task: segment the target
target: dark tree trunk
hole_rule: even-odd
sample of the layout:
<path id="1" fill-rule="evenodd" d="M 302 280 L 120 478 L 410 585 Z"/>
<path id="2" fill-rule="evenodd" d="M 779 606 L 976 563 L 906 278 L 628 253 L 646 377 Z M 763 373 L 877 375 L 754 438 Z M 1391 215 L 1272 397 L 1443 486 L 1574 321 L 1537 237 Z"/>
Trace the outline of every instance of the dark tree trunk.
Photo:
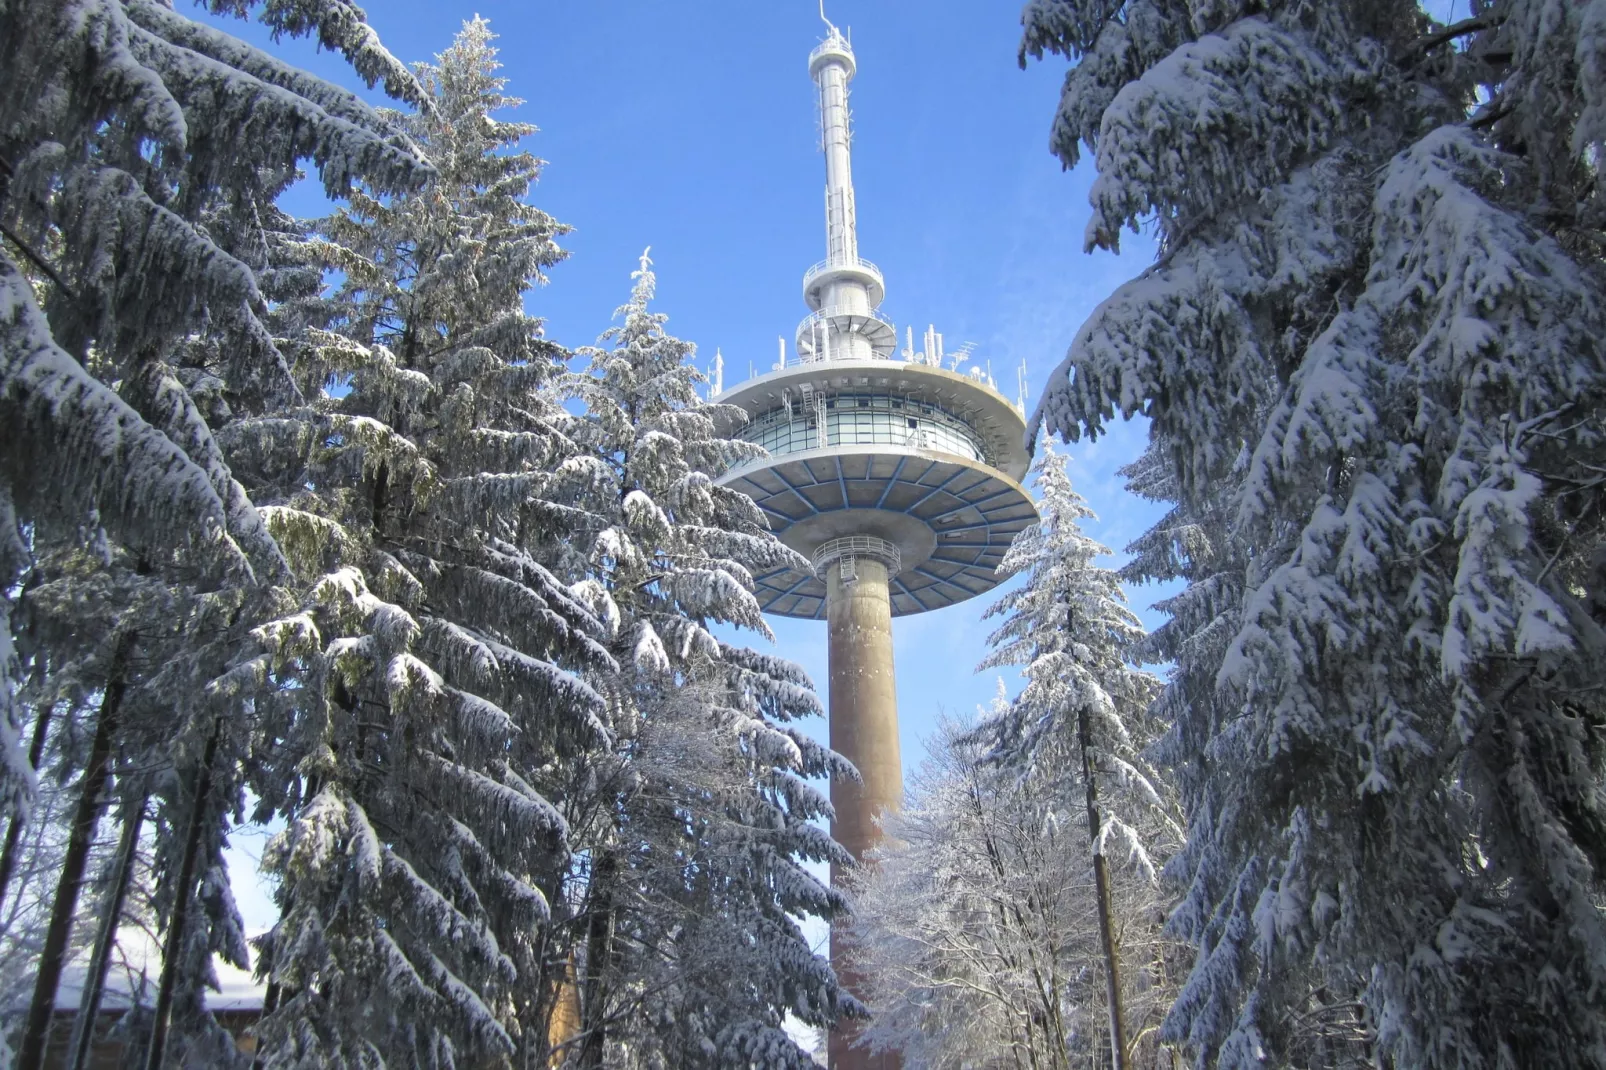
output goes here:
<path id="1" fill-rule="evenodd" d="M 194 891 L 195 873 L 208 811 L 214 760 L 223 727 L 223 718 L 215 720 L 203 754 L 177 879 L 172 910 L 163 950 L 163 959 L 146 1065 L 147 1070 L 159 1070 L 163 1062 L 189 910 Z"/>
<path id="2" fill-rule="evenodd" d="M 1105 966 L 1113 1070 L 1127 1070 L 1128 1063 L 1118 959 L 1113 928 L 1110 880 L 1106 859 L 1099 845 L 1101 823 L 1098 808 L 1097 785 L 1091 757 L 1091 733 L 1088 712 L 1085 708 L 1078 712 L 1078 730 L 1086 795 L 1085 799 L 1090 839 L 1093 849 L 1093 863 L 1100 937 Z"/>
<path id="3" fill-rule="evenodd" d="M 579 1070 L 598 1070 L 602 1067 L 606 1038 L 606 976 L 612 956 L 615 921 L 613 886 L 617 869 L 617 857 L 609 850 L 604 850 L 597 861 L 592 876 L 593 888 L 587 936 L 586 973 L 582 989 L 582 1039 L 578 1060 Z"/>
<path id="4" fill-rule="evenodd" d="M 111 953 L 132 877 L 139 836 L 143 822 L 146 799 L 141 793 L 136 801 L 130 799 L 118 848 L 109 877 L 110 882 L 75 1022 L 66 1070 L 81 1070 L 86 1065 L 91 1048 Z"/>
<path id="5" fill-rule="evenodd" d="M 3 904 L 15 866 L 20 839 L 25 823 L 18 814 L 14 814 L 9 824 L 3 846 L 0 850 L 0 904 Z M 53 705 L 44 705 L 39 712 L 29 750 L 29 763 L 31 768 L 37 771 L 40 766 L 50 724 L 53 714 Z"/>
<path id="6" fill-rule="evenodd" d="M 101 800 L 109 776 L 111 745 L 127 684 L 127 663 L 136 637 L 129 632 L 118 640 L 110 664 L 95 732 L 82 779 L 81 787 L 38 967 L 36 982 L 18 1053 L 17 1070 L 41 1070 L 58 988 L 67 954 L 71 931 L 94 833 L 100 816 Z"/>

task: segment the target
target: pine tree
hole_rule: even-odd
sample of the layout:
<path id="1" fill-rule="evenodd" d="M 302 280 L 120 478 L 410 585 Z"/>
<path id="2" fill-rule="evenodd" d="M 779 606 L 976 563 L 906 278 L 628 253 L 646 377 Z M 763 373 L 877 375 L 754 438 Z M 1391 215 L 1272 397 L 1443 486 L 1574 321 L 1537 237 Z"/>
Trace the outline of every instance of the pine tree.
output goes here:
<path id="1" fill-rule="evenodd" d="M 78 773 L 67 849 L 52 875 L 56 890 L 37 963 L 29 1020 L 18 1053 L 25 1063 L 39 1056 L 55 1005 L 56 986 L 66 958 L 87 936 L 83 923 L 91 915 L 104 922 L 106 955 L 115 942 L 120 908 L 103 915 L 94 907 L 90 877 L 121 834 L 102 831 L 106 812 L 127 819 L 155 798 L 156 908 L 171 941 L 191 940 L 194 953 L 162 962 L 165 983 L 158 989 L 180 1010 L 172 1032 L 179 1046 L 232 1044 L 204 1008 L 203 989 L 216 984 L 211 963 L 214 951 L 238 967 L 248 964 L 243 933 L 223 869 L 222 854 L 249 762 L 251 706 L 210 683 L 227 674 L 240 652 L 255 605 L 249 590 L 209 591 L 203 584 L 159 578 L 142 562 L 119 550 L 100 555 L 58 549 L 38 556 L 27 586 L 17 597 L 19 649 L 25 654 L 24 703 L 57 721 L 48 761 L 64 781 Z M 192 910 L 179 869 L 185 841 L 193 842 L 191 870 L 202 885 L 203 906 Z M 211 747 L 210 776 L 198 776 L 200 751 Z M 188 927 L 171 920 L 187 912 L 193 920 Z M 111 881 L 128 883 L 130 869 Z"/>
<path id="2" fill-rule="evenodd" d="M 847 855 L 813 822 L 829 813 L 828 801 L 806 778 L 843 775 L 844 763 L 787 723 L 822 710 L 807 678 L 795 664 L 719 639 L 715 626 L 739 627 L 772 639 L 753 593 L 753 573 L 786 564 L 807 567 L 771 533 L 754 501 L 714 482 L 726 469 L 760 455 L 758 448 L 729 436 L 743 414 L 699 398 L 693 347 L 666 332 L 666 317 L 649 309 L 657 280 L 644 253 L 631 296 L 599 347 L 586 352 L 592 366 L 565 379 L 567 393 L 584 404 L 585 419 L 573 437 L 586 448 L 560 471 L 592 526 L 573 548 L 587 574 L 583 594 L 609 624 L 621 674 L 615 686 L 617 740 L 604 765 L 586 846 L 590 864 L 584 885 L 581 1065 L 598 1065 L 608 1051 L 634 1066 L 809 1066 L 808 1057 L 780 1028 L 788 1011 L 812 1026 L 832 1022 L 841 1000 L 829 963 L 811 951 L 795 919 L 808 913 L 828 919 L 844 908 L 842 897 L 803 868 L 806 861 L 845 863 Z"/>
<path id="3" fill-rule="evenodd" d="M 508 105 L 486 22 L 474 19 L 435 63 L 418 68 L 429 106 L 398 121 L 437 166 L 434 185 L 419 194 L 354 193 L 350 207 L 302 232 L 282 218 L 274 223 L 276 325 L 309 403 L 230 424 L 224 441 L 295 571 L 294 599 L 256 633 L 264 653 L 234 677 L 257 695 L 261 768 L 253 786 L 264 808 L 288 821 L 263 858 L 279 882 L 280 921 L 263 940 L 259 965 L 275 1001 L 261 1028 L 263 1066 L 501 1065 L 545 1037 L 528 999 L 542 987 L 544 929 L 569 858 L 565 819 L 538 787 L 551 766 L 610 737 L 603 697 L 579 675 L 613 670 L 599 623 L 546 564 L 569 530 L 543 490 L 567 448 L 567 415 L 545 390 L 564 356 L 524 308 L 525 295 L 563 255 L 554 242 L 564 228 L 525 202 L 540 162 L 513 147 L 533 128 L 492 117 Z M 342 272 L 339 288 L 323 293 L 323 271 Z"/>
<path id="4" fill-rule="evenodd" d="M 1036 418 L 1066 437 L 1098 433 L 1116 412 L 1149 416 L 1155 445 L 1140 478 L 1178 508 L 1146 541 L 1147 574 L 1187 577 L 1167 641 L 1180 666 L 1161 708 L 1176 718 L 1168 755 L 1182 765 L 1191 832 L 1174 872 L 1188 889 L 1172 923 L 1198 950 L 1195 970 L 1168 1022 L 1169 1037 L 1195 1047 L 1200 1066 L 1335 1065 L 1348 1058 L 1418 1067 L 1606 1066 L 1606 1018 L 1591 994 L 1606 973 L 1606 923 L 1597 909 L 1606 859 L 1599 554 L 1603 379 L 1596 154 L 1603 93 L 1596 8 L 1539 0 L 1476 3 L 1470 18 L 1447 27 L 1419 9 L 1343 2 L 1316 9 L 1150 2 L 1112 11 L 1080 0 L 1039 0 L 1026 7 L 1024 53 L 1060 52 L 1077 60 L 1055 123 L 1054 148 L 1069 165 L 1084 142 L 1097 154 L 1089 244 L 1115 248 L 1121 228 L 1152 218 L 1162 240 L 1162 260 L 1107 301 L 1079 333 Z M 1337 1051 L 1304 1023 L 1364 1007 L 1365 1046 Z"/>
<path id="5" fill-rule="evenodd" d="M 1063 799 L 1080 799 L 1090 851 L 1106 991 L 1112 1066 L 1129 1066 L 1130 1043 L 1123 1012 L 1112 875 L 1108 861 L 1111 845 L 1123 850 L 1145 881 L 1156 872 L 1142 828 L 1168 827 L 1170 820 L 1162 783 L 1140 754 L 1157 732 L 1147 713 L 1160 681 L 1127 664 L 1144 631 L 1127 605 L 1116 574 L 1093 563 L 1109 551 L 1082 533 L 1078 522 L 1095 516 L 1070 484 L 1064 457 L 1045 446 L 1034 468 L 1040 495 L 1039 521 L 1018 535 L 998 567 L 1002 576 L 1023 575 L 1025 583 L 1001 597 L 985 614 L 1005 618 L 988 638 L 992 650 L 980 668 L 1021 665 L 1028 683 L 1009 708 L 979 728 L 979 737 L 990 742 L 996 759 L 1019 768 L 1027 790 L 1048 790 Z"/>

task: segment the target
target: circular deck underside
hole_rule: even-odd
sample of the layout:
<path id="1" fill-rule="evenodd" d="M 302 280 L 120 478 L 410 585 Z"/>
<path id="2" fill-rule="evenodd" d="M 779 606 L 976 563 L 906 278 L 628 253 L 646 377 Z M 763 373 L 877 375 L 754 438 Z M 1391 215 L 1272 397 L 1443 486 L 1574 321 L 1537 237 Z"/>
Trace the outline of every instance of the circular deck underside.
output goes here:
<path id="1" fill-rule="evenodd" d="M 726 474 L 719 482 L 749 495 L 763 508 L 780 539 L 806 556 L 827 539 L 853 534 L 870 534 L 899 543 L 904 567 L 889 585 L 893 614 L 897 616 L 934 610 L 988 592 L 1000 582 L 994 571 L 1015 535 L 1036 520 L 1036 510 L 1024 489 L 1007 475 L 977 462 L 953 455 L 907 448 L 833 447 L 788 454 Z M 808 619 L 824 619 L 826 584 L 812 573 L 789 569 L 756 576 L 758 600 L 766 613 Z"/>

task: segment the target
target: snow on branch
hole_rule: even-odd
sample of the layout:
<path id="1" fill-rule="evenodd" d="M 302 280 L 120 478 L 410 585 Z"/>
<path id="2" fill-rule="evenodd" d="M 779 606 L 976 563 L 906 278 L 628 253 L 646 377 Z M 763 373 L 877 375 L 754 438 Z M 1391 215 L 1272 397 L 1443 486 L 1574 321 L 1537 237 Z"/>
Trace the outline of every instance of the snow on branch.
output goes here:
<path id="1" fill-rule="evenodd" d="M 48 513 L 77 512 L 62 518 L 74 523 L 91 510 L 129 542 L 152 545 L 199 541 L 225 562 L 248 573 L 250 564 L 228 536 L 228 511 L 205 472 L 163 434 L 146 424 L 128 404 L 85 372 L 79 364 L 56 345 L 26 279 L 9 256 L 0 249 L 0 424 L 8 428 L 8 446 L 0 463 L 17 499 Z"/>

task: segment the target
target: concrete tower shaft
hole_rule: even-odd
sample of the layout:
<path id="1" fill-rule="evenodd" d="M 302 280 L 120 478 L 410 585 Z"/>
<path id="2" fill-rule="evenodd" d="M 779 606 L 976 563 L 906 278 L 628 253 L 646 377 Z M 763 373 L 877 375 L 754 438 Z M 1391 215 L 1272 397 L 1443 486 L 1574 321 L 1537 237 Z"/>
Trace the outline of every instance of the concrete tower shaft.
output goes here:
<path id="1" fill-rule="evenodd" d="M 831 835 L 860 860 L 882 840 L 881 819 L 902 807 L 903 786 L 898 721 L 889 587 L 901 557 L 894 545 L 874 537 L 853 536 L 829 541 L 815 552 L 816 569 L 826 577 L 829 657 L 829 719 L 831 747 L 851 759 L 860 773 L 860 783 L 833 778 L 830 795 L 835 813 Z M 828 1038 L 830 1065 L 835 1070 L 898 1070 L 902 1062 L 896 1054 L 875 1055 L 857 1043 L 857 1029 L 846 1022 Z M 844 986 L 862 996 L 862 976 L 855 963 L 851 939 L 833 926 L 830 955 Z M 833 870 L 833 883 L 839 883 L 843 875 Z"/>
<path id="2" fill-rule="evenodd" d="M 902 782 L 889 591 L 898 558 L 896 549 L 878 539 L 848 538 L 827 543 L 822 552 L 845 543 L 868 543 L 858 554 L 839 554 L 827 562 L 819 551 L 815 557 L 828 585 L 827 610 L 830 675 L 828 693 L 832 749 L 854 756 L 861 782 L 833 781 L 830 792 L 836 814 L 832 835 L 858 858 L 880 841 L 879 818 L 901 806 Z"/>

